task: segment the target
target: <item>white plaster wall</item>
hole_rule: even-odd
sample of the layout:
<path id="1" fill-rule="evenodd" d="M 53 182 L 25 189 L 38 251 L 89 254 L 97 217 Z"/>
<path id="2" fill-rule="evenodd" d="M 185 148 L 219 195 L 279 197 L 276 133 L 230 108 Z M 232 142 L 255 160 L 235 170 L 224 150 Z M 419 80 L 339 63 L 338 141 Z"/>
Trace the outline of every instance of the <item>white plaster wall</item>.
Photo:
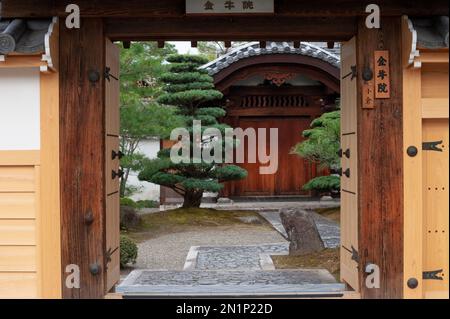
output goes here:
<path id="1" fill-rule="evenodd" d="M 160 186 L 151 183 L 139 181 L 138 177 L 136 172 L 131 172 L 128 180 L 128 184 L 139 188 L 139 191 L 130 197 L 135 201 L 142 200 L 153 200 L 159 202 L 160 198 Z M 138 148 L 138 152 L 144 154 L 148 158 L 152 159 L 156 158 L 158 153 L 160 149 L 160 141 L 155 139 L 151 139 L 143 141 L 139 144 Z"/>
<path id="2" fill-rule="evenodd" d="M 0 68 L 0 150 L 40 150 L 40 74 L 38 68 Z"/>

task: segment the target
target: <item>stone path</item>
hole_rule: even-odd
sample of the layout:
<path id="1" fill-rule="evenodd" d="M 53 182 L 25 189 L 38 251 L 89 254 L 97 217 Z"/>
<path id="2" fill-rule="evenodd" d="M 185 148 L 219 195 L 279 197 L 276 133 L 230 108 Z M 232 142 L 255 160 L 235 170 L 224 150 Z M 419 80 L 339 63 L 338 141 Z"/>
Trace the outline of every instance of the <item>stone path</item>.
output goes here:
<path id="1" fill-rule="evenodd" d="M 270 270 L 274 269 L 273 263 L 270 257 L 272 255 L 287 255 L 289 252 L 289 243 L 285 242 L 278 244 L 270 244 L 239 246 L 192 247 L 189 254 L 185 265 L 184 270 Z"/>
<path id="2" fill-rule="evenodd" d="M 287 255 L 289 250 L 289 244 L 285 239 L 287 235 L 282 225 L 278 211 L 264 211 L 259 213 L 271 223 L 278 232 L 270 229 L 227 227 L 204 230 L 200 233 L 196 232 L 187 232 L 172 234 L 149 240 L 139 245 L 139 255 L 138 266 L 147 270 L 135 270 L 116 288 L 117 292 L 132 296 L 158 297 L 165 296 L 256 296 L 303 296 L 309 293 L 340 293 L 345 290 L 345 286 L 336 282 L 335 278 L 325 269 L 275 270 L 270 255 Z M 325 245 L 330 248 L 338 247 L 340 243 L 339 225 L 311 211 Z M 184 260 L 184 271 L 180 270 L 181 260 Z"/>
<path id="3" fill-rule="evenodd" d="M 340 228 L 339 224 L 316 213 L 312 211 L 309 211 L 316 223 L 317 228 L 324 243 L 326 248 L 335 248 L 340 247 Z M 284 238 L 287 238 L 287 234 L 281 220 L 279 211 L 265 211 L 258 213 L 267 220 Z"/>
<path id="4" fill-rule="evenodd" d="M 340 247 L 340 225 L 337 223 L 314 212 L 311 212 L 316 223 L 317 228 L 324 243 L 326 248 L 336 248 Z"/>
<path id="5" fill-rule="evenodd" d="M 280 216 L 280 212 L 278 211 L 262 211 L 258 213 L 264 218 L 286 239 L 288 239 L 288 236 L 286 231 L 282 223 Z"/>
<path id="6" fill-rule="evenodd" d="M 325 270 L 312 270 L 254 271 L 177 271 L 173 272 L 163 271 L 151 271 L 143 270 L 132 272 L 123 283 L 117 287 L 116 292 L 127 294 L 139 294 L 165 296 L 180 296 L 187 295 L 191 296 L 204 295 L 208 296 L 227 295 L 239 296 L 246 295 L 256 296 L 260 294 L 266 295 L 289 294 L 298 294 L 308 292 L 343 292 L 346 286 L 337 283 L 334 278 Z"/>

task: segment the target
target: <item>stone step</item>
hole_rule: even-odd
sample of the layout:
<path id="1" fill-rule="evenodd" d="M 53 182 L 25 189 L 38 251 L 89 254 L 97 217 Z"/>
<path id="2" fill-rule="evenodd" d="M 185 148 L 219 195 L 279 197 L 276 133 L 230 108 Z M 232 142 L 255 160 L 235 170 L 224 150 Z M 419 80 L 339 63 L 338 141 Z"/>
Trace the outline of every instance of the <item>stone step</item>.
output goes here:
<path id="1" fill-rule="evenodd" d="M 115 290 L 125 296 L 158 297 L 178 297 L 182 296 L 199 297 L 210 297 L 229 296 L 248 297 L 303 296 L 311 294 L 342 294 L 345 290 L 345 285 L 337 283 L 335 279 L 328 271 L 320 269 L 306 269 L 300 270 L 252 271 L 167 271 L 139 270 L 133 271 Z"/>

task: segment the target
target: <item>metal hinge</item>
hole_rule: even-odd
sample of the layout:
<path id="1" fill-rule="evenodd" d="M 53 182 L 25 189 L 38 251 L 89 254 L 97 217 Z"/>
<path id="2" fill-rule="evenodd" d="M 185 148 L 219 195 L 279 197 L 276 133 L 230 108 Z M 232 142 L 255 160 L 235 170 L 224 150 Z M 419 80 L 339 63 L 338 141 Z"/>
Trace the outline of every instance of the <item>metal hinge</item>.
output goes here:
<path id="1" fill-rule="evenodd" d="M 360 261 L 360 257 L 358 252 L 352 245 L 351 249 L 352 247 L 352 255 L 351 259 L 357 263 L 359 264 Z"/>
<path id="2" fill-rule="evenodd" d="M 425 151 L 432 151 L 443 152 L 443 149 L 438 147 L 439 145 L 443 144 L 443 143 L 442 139 L 441 141 L 429 142 L 424 142 L 422 146 L 422 149 Z"/>
<path id="3" fill-rule="evenodd" d="M 104 77 L 105 75 L 105 79 L 109 82 L 111 81 L 111 77 L 112 78 L 118 81 L 119 79 L 110 73 L 111 69 L 110 67 L 106 67 Z"/>
<path id="4" fill-rule="evenodd" d="M 107 249 L 109 250 L 105 253 L 106 263 L 107 266 L 112 260 L 112 258 L 111 258 L 114 253 L 120 248 L 118 247 L 113 250 L 111 248 Z M 106 270 L 108 267 L 106 266 Z"/>
<path id="5" fill-rule="evenodd" d="M 353 66 L 351 66 L 351 72 L 346 75 L 342 77 L 342 81 L 343 80 L 351 76 L 351 80 L 352 80 L 357 77 L 357 66 L 355 65 Z"/>
<path id="6" fill-rule="evenodd" d="M 440 281 L 444 280 L 442 276 L 438 276 L 443 272 L 443 269 L 438 270 L 423 272 L 423 279 L 426 280 L 440 280 Z"/>

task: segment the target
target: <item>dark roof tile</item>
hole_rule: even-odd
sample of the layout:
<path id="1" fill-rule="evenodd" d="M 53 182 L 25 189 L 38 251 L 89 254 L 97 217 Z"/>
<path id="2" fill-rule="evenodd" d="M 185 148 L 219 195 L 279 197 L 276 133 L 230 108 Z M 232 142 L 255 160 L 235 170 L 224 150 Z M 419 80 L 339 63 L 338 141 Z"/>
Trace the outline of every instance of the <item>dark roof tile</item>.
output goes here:
<path id="1" fill-rule="evenodd" d="M 41 53 L 45 51 L 45 36 L 48 30 L 52 20 L 50 19 L 32 19 L 28 20 L 20 19 L 13 19 L 11 20 L 0 20 L 0 54 L 6 55 L 11 53 L 36 54 Z"/>

